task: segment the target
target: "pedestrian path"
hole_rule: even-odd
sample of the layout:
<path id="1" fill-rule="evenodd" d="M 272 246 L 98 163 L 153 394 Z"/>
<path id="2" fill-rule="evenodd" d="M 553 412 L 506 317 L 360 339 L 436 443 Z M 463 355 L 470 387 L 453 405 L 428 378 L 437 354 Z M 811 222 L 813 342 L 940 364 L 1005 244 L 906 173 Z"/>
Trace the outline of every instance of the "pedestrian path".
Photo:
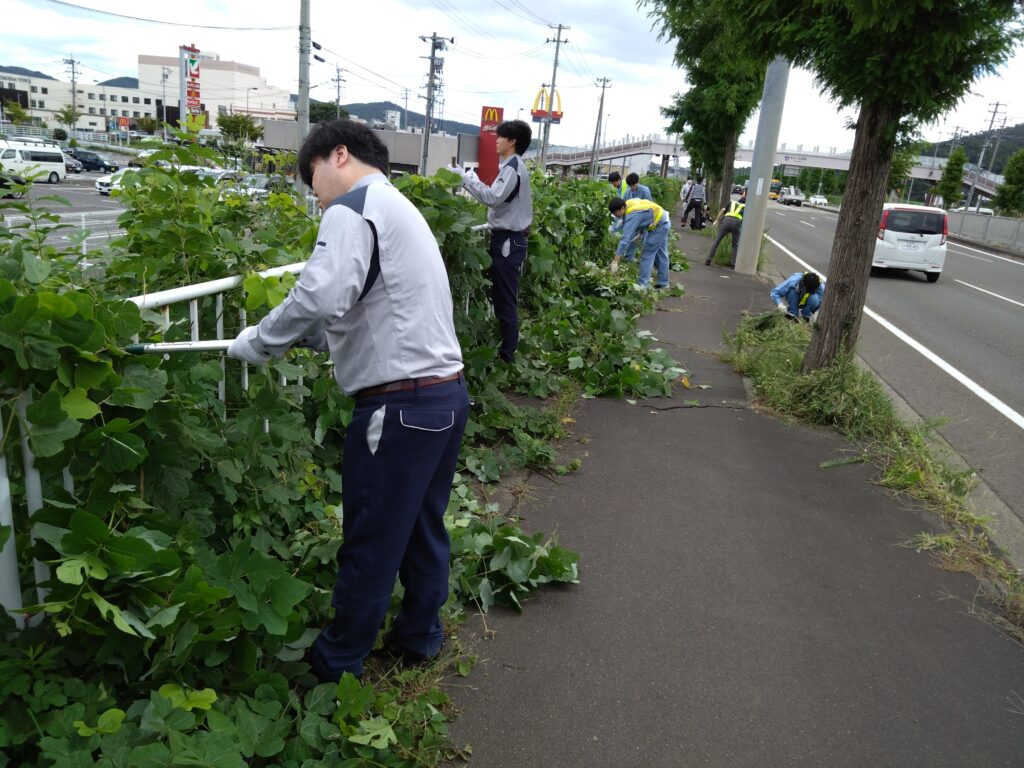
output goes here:
<path id="1" fill-rule="evenodd" d="M 690 372 L 691 390 L 679 388 L 672 399 L 581 401 L 568 453 L 585 457 L 580 471 L 555 481 L 535 476 L 519 507 L 527 530 L 556 531 L 561 543 L 580 553 L 580 585 L 542 590 L 521 615 L 492 610 L 486 639 L 480 620 L 470 620 L 458 632 L 481 659 L 469 677 L 452 679 L 450 691 L 461 713 L 451 728 L 455 743 L 473 745 L 472 768 L 674 768 L 688 766 L 1017 766 L 1024 764 L 1024 651 L 990 625 L 968 614 L 977 586 L 973 578 L 934 569 L 927 556 L 899 545 L 936 524 L 932 518 L 874 484 L 874 469 L 858 464 L 821 469 L 822 462 L 849 454 L 850 446 L 831 432 L 781 422 L 750 406 L 742 379 L 712 355 L 743 312 L 770 309 L 766 281 L 702 264 L 710 239 L 685 231 L 680 242 L 693 267 L 672 277 L 687 286 L 685 297 L 663 299 L 660 311 L 643 323 Z"/>

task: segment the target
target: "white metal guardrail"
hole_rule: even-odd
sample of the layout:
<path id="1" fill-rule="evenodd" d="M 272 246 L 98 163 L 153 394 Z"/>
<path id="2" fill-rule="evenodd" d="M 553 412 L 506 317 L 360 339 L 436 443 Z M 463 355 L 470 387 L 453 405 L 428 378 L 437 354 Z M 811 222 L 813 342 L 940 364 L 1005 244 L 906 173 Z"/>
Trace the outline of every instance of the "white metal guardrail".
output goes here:
<path id="1" fill-rule="evenodd" d="M 60 223 L 45 237 L 44 244 L 66 250 L 73 247 L 83 255 L 87 255 L 93 249 L 105 245 L 112 239 L 125 233 L 117 221 L 123 210 L 112 210 L 82 213 L 70 213 L 60 214 Z M 1 225 L 12 230 L 29 227 L 33 224 L 29 217 L 20 215 L 2 217 Z"/>
<path id="2" fill-rule="evenodd" d="M 178 351 L 208 351 L 221 353 L 221 370 L 226 370 L 223 352 L 230 340 L 224 339 L 224 294 L 243 286 L 244 276 L 235 276 L 129 298 L 138 308 L 160 311 L 166 323 L 170 322 L 171 307 L 188 303 L 190 341 L 166 343 L 155 346 L 134 344 L 131 352 L 160 354 Z M 11 534 L 0 552 L 0 604 L 15 620 L 19 628 L 42 619 L 41 613 L 27 617 L 19 612 L 24 608 L 14 532 L 13 499 L 5 452 L 0 452 L 0 526 L 10 526 Z M 30 516 L 43 507 L 42 484 L 29 443 L 27 430 L 19 425 L 22 463 L 24 475 L 26 513 Z M 214 296 L 215 340 L 200 340 L 200 299 Z M 37 602 L 44 603 L 47 592 L 42 585 L 51 578 L 46 563 L 35 561 L 33 565 Z M 281 276 L 287 273 L 300 274 L 307 262 L 299 262 L 258 272 L 261 277 Z M 26 410 L 31 402 L 29 394 L 24 392 L 15 405 L 20 424 L 27 423 Z M 70 494 L 74 492 L 71 474 L 65 469 L 63 475 L 63 486 Z M 223 402 L 226 397 L 226 387 L 223 375 L 218 385 L 218 397 Z M 241 386 L 248 389 L 248 365 L 242 364 Z M 246 327 L 246 313 L 243 308 L 239 312 L 240 327 Z M 4 445 L 4 423 L 0 418 L 0 445 Z M 476 225 L 472 231 L 487 230 L 487 225 Z M 264 430 L 269 429 L 269 424 L 264 421 Z"/>

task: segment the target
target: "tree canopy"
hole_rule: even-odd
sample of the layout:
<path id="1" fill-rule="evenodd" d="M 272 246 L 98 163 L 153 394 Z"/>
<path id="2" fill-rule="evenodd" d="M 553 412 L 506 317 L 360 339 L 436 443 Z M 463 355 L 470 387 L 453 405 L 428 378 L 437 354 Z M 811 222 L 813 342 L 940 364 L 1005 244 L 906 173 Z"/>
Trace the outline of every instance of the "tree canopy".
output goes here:
<path id="1" fill-rule="evenodd" d="M 993 204 L 1000 214 L 1019 217 L 1024 215 L 1024 149 L 1014 153 L 1009 159 L 1006 166 L 1003 183 L 997 188 Z"/>
<path id="2" fill-rule="evenodd" d="M 236 114 L 232 115 L 219 115 L 217 122 L 218 128 L 223 136 L 229 140 L 253 140 L 263 137 L 263 126 L 255 123 L 250 115 L 244 114 Z"/>
<path id="3" fill-rule="evenodd" d="M 955 206 L 962 196 L 964 166 L 967 160 L 967 156 L 963 147 L 957 145 L 948 158 L 941 177 L 934 189 L 934 194 L 941 198 L 946 207 Z"/>

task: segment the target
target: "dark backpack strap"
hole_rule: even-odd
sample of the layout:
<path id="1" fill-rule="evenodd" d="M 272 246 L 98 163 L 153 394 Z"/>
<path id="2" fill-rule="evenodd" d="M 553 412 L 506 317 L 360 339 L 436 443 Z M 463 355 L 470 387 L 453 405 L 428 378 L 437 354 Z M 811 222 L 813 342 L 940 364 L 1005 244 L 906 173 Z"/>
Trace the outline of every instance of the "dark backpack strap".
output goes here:
<path id="1" fill-rule="evenodd" d="M 371 289 L 380 274 L 380 258 L 377 232 L 374 223 L 368 219 L 364 219 L 369 226 L 373 237 L 373 248 L 369 270 L 360 294 L 357 301 L 362 301 Z"/>

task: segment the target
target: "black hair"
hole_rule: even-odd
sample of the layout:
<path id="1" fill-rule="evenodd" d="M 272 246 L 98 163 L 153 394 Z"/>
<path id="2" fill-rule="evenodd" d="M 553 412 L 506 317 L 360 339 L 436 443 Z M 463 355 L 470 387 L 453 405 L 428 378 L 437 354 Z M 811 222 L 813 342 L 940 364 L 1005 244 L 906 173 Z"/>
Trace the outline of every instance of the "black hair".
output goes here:
<path id="1" fill-rule="evenodd" d="M 812 293 L 816 292 L 820 285 L 820 277 L 814 272 L 805 272 L 801 281 L 801 282 L 808 293 Z"/>
<path id="2" fill-rule="evenodd" d="M 696 178 L 696 183 L 699 184 L 703 183 L 703 177 L 699 175 Z"/>
<path id="3" fill-rule="evenodd" d="M 621 181 L 621 177 L 620 172 L 614 171 L 609 174 L 608 179 L 609 183 L 617 183 Z"/>
<path id="4" fill-rule="evenodd" d="M 624 200 L 617 196 L 613 196 L 615 197 L 610 198 L 608 206 L 611 213 L 615 213 L 620 210 L 625 208 L 626 204 Z"/>
<path id="5" fill-rule="evenodd" d="M 346 119 L 337 119 L 327 122 L 321 122 L 312 128 L 299 151 L 297 161 L 298 169 L 302 179 L 307 186 L 312 186 L 312 165 L 317 158 L 325 159 L 339 146 L 345 146 L 351 156 L 387 175 L 389 171 L 389 155 L 387 147 L 375 133 L 366 125 Z"/>
<path id="6" fill-rule="evenodd" d="M 528 124 L 521 120 L 503 121 L 496 129 L 496 135 L 504 138 L 513 140 L 515 143 L 515 151 L 519 156 L 523 155 L 530 145 L 532 138 L 532 130 Z"/>
<path id="7" fill-rule="evenodd" d="M 627 185 L 631 186 L 635 184 L 639 183 L 639 177 L 637 173 L 630 173 L 626 178 Z"/>

